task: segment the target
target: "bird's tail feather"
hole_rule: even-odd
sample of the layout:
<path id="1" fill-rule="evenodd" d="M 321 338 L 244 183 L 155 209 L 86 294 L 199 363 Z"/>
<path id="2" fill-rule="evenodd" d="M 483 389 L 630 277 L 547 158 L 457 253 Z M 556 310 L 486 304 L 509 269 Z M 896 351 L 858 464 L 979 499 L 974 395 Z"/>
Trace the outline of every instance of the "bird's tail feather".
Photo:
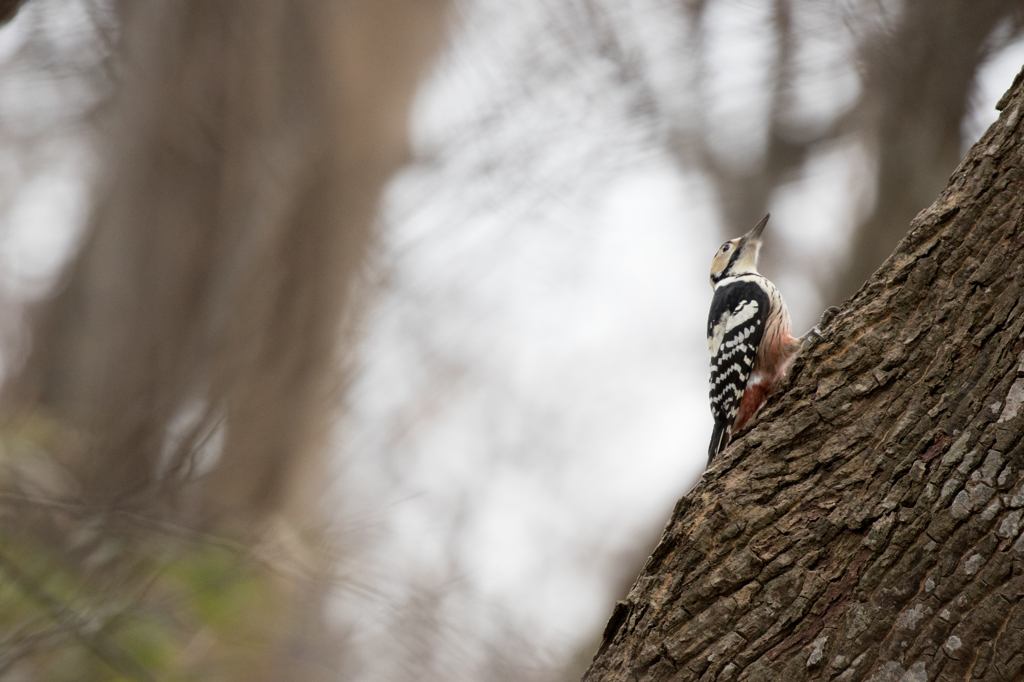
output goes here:
<path id="1" fill-rule="evenodd" d="M 710 465 L 715 456 L 721 452 L 728 445 L 729 435 L 727 425 L 716 421 L 713 431 L 709 447 L 708 456 L 708 465 Z"/>

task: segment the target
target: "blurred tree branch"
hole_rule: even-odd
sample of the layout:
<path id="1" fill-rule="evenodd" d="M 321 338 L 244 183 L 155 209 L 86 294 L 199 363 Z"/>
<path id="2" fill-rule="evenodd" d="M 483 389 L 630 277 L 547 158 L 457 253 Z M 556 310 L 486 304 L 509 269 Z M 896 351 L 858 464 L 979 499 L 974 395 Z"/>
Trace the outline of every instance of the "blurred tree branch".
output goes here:
<path id="1" fill-rule="evenodd" d="M 58 599 L 48 593 L 44 586 L 21 569 L 15 561 L 0 550 L 0 573 L 4 574 L 51 616 L 52 622 L 58 629 L 70 632 L 73 637 L 84 645 L 96 656 L 118 674 L 128 679 L 146 682 L 156 679 L 129 655 L 105 638 L 82 616 L 74 612 Z"/>
<path id="2" fill-rule="evenodd" d="M 858 47 L 860 60 L 864 65 L 864 90 L 858 105 L 867 127 L 866 134 L 877 156 L 876 199 L 872 211 L 857 226 L 845 269 L 833 284 L 829 299 L 837 301 L 853 294 L 896 246 L 902 235 L 902 227 L 940 191 L 960 161 L 964 146 L 962 122 L 968 110 L 978 69 L 996 46 L 991 40 L 996 27 L 1007 25 L 1007 40 L 1020 34 L 1023 4 L 1018 0 L 987 0 L 965 4 L 956 0 L 906 0 L 895 27 L 883 33 L 865 32 Z"/>
<path id="3" fill-rule="evenodd" d="M 796 178 L 814 153 L 844 138 L 858 139 L 876 158 L 874 176 L 867 181 L 874 191 L 874 203 L 855 224 L 851 248 L 843 256 L 841 268 L 819 274 L 827 301 L 836 302 L 852 294 L 895 247 L 904 226 L 939 191 L 961 158 L 963 123 L 981 64 L 995 51 L 1021 34 L 1023 5 L 1017 0 L 987 0 L 980 2 L 905 0 L 889 7 L 829 8 L 782 0 L 769 2 L 770 64 L 765 90 L 765 151 L 742 164 L 722 158 L 711 143 L 712 61 L 710 14 L 723 0 L 679 1 L 679 12 L 686 20 L 685 53 L 691 61 L 685 86 L 692 99 L 683 116 L 659 104 L 666 95 L 653 92 L 646 72 L 635 56 L 615 39 L 612 24 L 591 19 L 591 25 L 602 27 L 603 56 L 619 65 L 619 75 L 641 94 L 642 110 L 667 132 L 665 146 L 684 168 L 696 168 L 711 182 L 727 235 L 741 234 L 763 214 L 778 189 Z M 849 58 L 859 64 L 861 87 L 856 100 L 821 127 L 793 126 L 794 93 L 807 64 L 801 61 L 799 46 L 813 38 L 795 19 L 811 11 L 833 14 L 831 29 L 845 24 L 855 44 Z M 591 16 L 610 11 L 589 0 L 586 9 Z M 784 260 L 781 251 L 766 252 L 769 265 Z M 753 125 L 762 114 L 753 110 L 742 124 Z"/>
<path id="4" fill-rule="evenodd" d="M 0 0 L 0 25 L 4 24 L 13 19 L 23 4 L 25 4 L 26 0 Z"/>

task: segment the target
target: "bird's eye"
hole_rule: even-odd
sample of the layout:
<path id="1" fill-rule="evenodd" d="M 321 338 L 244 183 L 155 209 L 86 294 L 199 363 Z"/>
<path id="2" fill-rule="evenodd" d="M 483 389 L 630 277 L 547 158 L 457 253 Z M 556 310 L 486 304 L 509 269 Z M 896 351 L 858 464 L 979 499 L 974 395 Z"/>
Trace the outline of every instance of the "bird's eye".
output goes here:
<path id="1" fill-rule="evenodd" d="M 722 250 L 723 253 L 727 253 L 730 249 L 731 248 L 731 244 L 726 243 L 728 244 L 723 245 Z"/>

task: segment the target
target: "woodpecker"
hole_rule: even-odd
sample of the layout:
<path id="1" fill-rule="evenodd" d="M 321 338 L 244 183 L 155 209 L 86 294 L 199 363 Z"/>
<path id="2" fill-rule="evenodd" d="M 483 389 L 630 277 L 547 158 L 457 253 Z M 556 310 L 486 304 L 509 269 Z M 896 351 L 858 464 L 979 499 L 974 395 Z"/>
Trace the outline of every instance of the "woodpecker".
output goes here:
<path id="1" fill-rule="evenodd" d="M 796 353 L 811 334 L 817 332 L 817 327 L 803 337 L 792 337 L 790 316 L 778 288 L 756 270 L 763 233 L 770 213 L 744 236 L 725 242 L 716 253 L 711 263 L 710 280 L 714 292 L 708 320 L 707 337 L 710 359 L 710 405 L 715 422 L 708 453 L 709 464 L 728 444 L 732 435 L 742 429 L 763 405 L 786 373 Z"/>

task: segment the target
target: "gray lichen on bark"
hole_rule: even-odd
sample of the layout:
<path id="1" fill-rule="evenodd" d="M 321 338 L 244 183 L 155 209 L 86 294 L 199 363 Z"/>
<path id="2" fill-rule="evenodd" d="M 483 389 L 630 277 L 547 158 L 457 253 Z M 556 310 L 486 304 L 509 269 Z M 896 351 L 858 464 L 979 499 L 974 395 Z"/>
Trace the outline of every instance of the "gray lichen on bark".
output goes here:
<path id="1" fill-rule="evenodd" d="M 616 606 L 586 681 L 834 680 L 851 681 L 1011 680 L 1024 678 L 1024 441 L 1024 144 L 1024 85 L 1020 74 L 1000 104 L 1001 116 L 967 155 L 938 199 L 912 221 L 909 234 L 884 264 L 823 331 L 823 339 L 799 358 L 782 388 L 746 433 L 739 435 L 691 493 L 679 501 L 661 539 L 625 600 Z"/>

